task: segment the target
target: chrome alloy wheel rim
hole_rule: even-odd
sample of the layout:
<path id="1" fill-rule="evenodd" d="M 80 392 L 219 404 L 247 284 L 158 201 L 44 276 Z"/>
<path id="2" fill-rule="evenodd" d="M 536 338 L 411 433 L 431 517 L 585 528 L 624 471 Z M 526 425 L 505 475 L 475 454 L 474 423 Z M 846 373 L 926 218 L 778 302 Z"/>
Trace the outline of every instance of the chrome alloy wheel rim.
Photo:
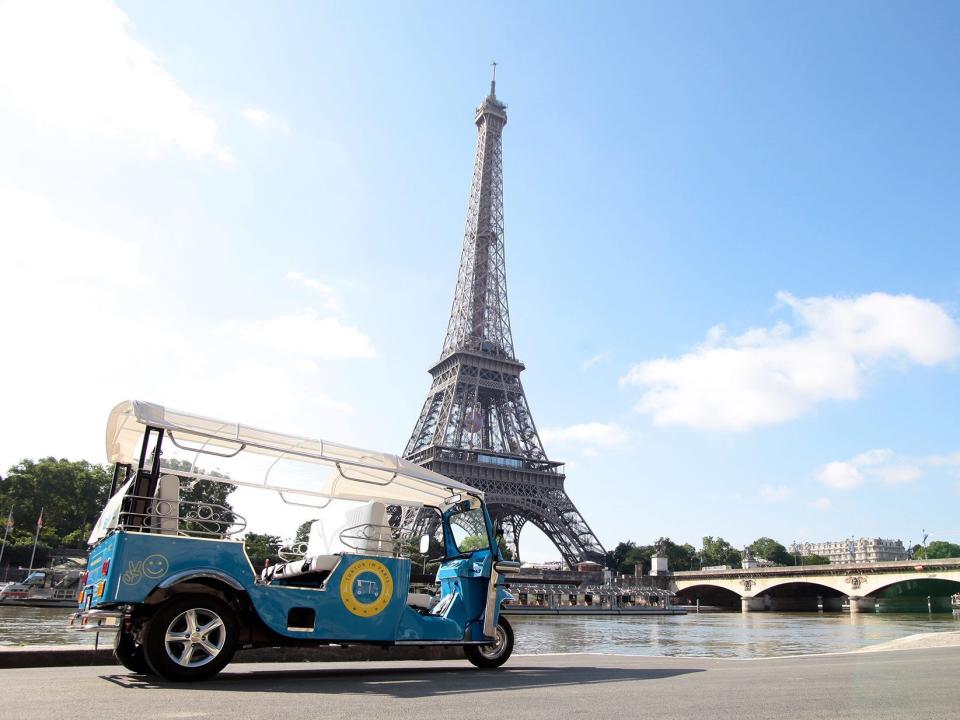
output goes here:
<path id="1" fill-rule="evenodd" d="M 226 642 L 226 629 L 222 619 L 213 611 L 202 608 L 188 609 L 175 617 L 168 627 L 165 634 L 165 647 L 168 657 L 179 666 L 192 668 L 201 667 L 213 661 L 221 652 Z"/>
<path id="2" fill-rule="evenodd" d="M 495 660 L 503 653 L 506 646 L 506 634 L 502 626 L 498 624 L 495 630 L 494 638 L 494 642 L 484 645 L 479 646 L 479 651 L 482 656 L 490 660 Z"/>

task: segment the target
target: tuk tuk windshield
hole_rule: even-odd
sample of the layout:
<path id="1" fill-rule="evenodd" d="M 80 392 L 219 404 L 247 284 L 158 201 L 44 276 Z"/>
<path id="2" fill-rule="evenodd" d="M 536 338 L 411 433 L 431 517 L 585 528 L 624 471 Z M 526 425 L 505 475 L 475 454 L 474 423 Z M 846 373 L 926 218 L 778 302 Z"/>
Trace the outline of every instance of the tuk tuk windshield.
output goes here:
<path id="1" fill-rule="evenodd" d="M 465 554 L 490 548 L 490 543 L 485 521 L 484 513 L 478 501 L 474 507 L 468 507 L 473 504 L 467 501 L 456 506 L 448 517 L 450 532 L 456 546 L 456 553 Z"/>
<path id="2" fill-rule="evenodd" d="M 94 545 L 111 532 L 118 524 L 123 500 L 133 483 L 132 479 L 124 484 L 110 499 L 105 506 L 94 528 L 88 541 L 88 545 Z"/>

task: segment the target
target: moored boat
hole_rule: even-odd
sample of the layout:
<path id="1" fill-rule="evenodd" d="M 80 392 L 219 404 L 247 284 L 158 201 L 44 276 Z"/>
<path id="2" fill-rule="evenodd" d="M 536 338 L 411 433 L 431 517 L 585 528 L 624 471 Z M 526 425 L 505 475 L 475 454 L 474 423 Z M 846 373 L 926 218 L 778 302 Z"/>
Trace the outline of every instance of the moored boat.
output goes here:
<path id="1" fill-rule="evenodd" d="M 76 599 L 83 570 L 74 566 L 58 566 L 33 571 L 21 582 L 10 583 L 0 590 L 0 606 L 61 607 L 73 607 L 76 603 Z"/>

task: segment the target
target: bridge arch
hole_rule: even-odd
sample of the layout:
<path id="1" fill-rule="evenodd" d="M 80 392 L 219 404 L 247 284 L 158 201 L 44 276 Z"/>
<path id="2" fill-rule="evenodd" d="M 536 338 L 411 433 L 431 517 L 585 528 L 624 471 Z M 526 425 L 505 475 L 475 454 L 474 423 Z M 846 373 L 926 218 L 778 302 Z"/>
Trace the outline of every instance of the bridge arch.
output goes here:
<path id="1" fill-rule="evenodd" d="M 960 580 L 944 578 L 917 577 L 915 578 L 896 578 L 876 587 L 871 587 L 864 597 L 873 598 L 879 601 L 881 610 L 891 612 L 922 612 L 927 611 L 946 612 L 951 610 L 951 596 L 960 592 Z"/>
<path id="2" fill-rule="evenodd" d="M 753 597 L 762 597 L 766 609 L 777 611 L 840 611 L 849 592 L 849 587 L 840 590 L 841 583 L 816 582 L 807 580 L 793 581 L 787 580 L 756 590 Z"/>
<path id="3" fill-rule="evenodd" d="M 704 582 L 689 586 L 677 591 L 675 603 L 682 605 L 696 605 L 721 608 L 727 610 L 741 610 L 741 594 L 721 584 Z"/>

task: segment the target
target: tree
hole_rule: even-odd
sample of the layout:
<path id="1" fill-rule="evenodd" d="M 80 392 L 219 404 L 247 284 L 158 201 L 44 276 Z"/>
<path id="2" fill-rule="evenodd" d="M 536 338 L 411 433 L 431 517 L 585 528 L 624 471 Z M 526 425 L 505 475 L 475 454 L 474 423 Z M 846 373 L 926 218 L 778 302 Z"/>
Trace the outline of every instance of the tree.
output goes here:
<path id="1" fill-rule="evenodd" d="M 650 559 L 656 550 L 652 545 L 638 546 L 630 542 L 630 548 L 626 554 L 619 571 L 624 574 L 636 574 L 638 569 L 642 575 L 650 570 Z"/>
<path id="2" fill-rule="evenodd" d="M 184 475 L 180 497 L 180 501 L 219 505 L 224 507 L 228 510 L 233 510 L 231 506 L 226 498 L 237 489 L 237 485 L 211 480 L 193 480 Z M 225 480 L 229 480 L 229 476 L 215 470 L 207 471 L 202 468 L 196 467 L 191 462 L 172 459 L 161 459 L 161 467 L 167 470 L 172 470 L 174 475 L 178 471 L 191 472 Z"/>
<path id="3" fill-rule="evenodd" d="M 205 533 L 225 531 L 237 519 L 227 498 L 238 486 L 213 480 L 194 480 L 188 476 L 179 476 L 181 480 L 180 498 L 181 502 L 196 504 L 181 506 L 180 514 L 182 518 L 190 514 L 195 515 L 200 519 L 193 521 L 181 519 L 181 530 Z M 230 477 L 215 470 L 209 472 L 201 468 L 194 466 L 191 462 L 174 459 L 161 459 L 161 467 L 165 470 L 170 470 L 175 476 L 178 471 L 195 473 L 226 480 Z M 223 507 L 223 511 L 206 512 L 201 506 L 213 505 Z M 204 521 L 204 516 L 212 519 Z"/>
<path id="4" fill-rule="evenodd" d="M 762 558 L 779 565 L 787 565 L 794 564 L 793 557 L 782 544 L 768 537 L 761 537 L 753 542 L 749 547 L 752 554 L 757 557 Z"/>
<path id="5" fill-rule="evenodd" d="M 625 572 L 622 566 L 629 552 L 636 547 L 635 543 L 631 541 L 626 541 L 618 544 L 613 551 L 607 553 L 607 567 L 616 572 Z"/>
<path id="6" fill-rule="evenodd" d="M 925 549 L 920 548 L 919 553 L 914 555 L 914 559 L 932 559 L 955 558 L 960 558 L 960 545 L 950 542 L 937 540 L 929 543 Z"/>
<path id="7" fill-rule="evenodd" d="M 0 479 L 0 514 L 5 519 L 7 512 L 12 509 L 16 528 L 29 532 L 31 546 L 38 516 L 43 508 L 43 529 L 41 538 L 53 545 L 61 545 L 61 539 L 87 524 L 95 521 L 107 499 L 112 476 L 105 467 L 84 461 L 71 461 L 49 457 L 37 461 L 25 459 L 9 469 L 7 477 Z"/>
<path id="8" fill-rule="evenodd" d="M 731 546 L 729 542 L 719 537 L 706 536 L 702 538 L 702 547 L 701 552 L 702 562 L 702 566 L 728 565 L 735 568 L 741 564 L 741 553 Z"/>
<path id="9" fill-rule="evenodd" d="M 304 521 L 298 528 L 295 535 L 294 544 L 297 545 L 308 542 L 311 526 L 317 520 L 315 519 Z"/>
<path id="10" fill-rule="evenodd" d="M 815 554 L 805 555 L 800 557 L 800 565 L 825 565 L 830 563 L 829 558 Z"/>
<path id="11" fill-rule="evenodd" d="M 276 535 L 253 533 L 248 533 L 244 537 L 245 549 L 252 565 L 258 570 L 263 568 L 267 560 L 273 565 L 280 560 L 279 550 L 283 545 L 282 539 Z"/>
<path id="12" fill-rule="evenodd" d="M 693 569 L 693 559 L 696 554 L 696 549 L 690 544 L 679 545 L 670 540 L 668 537 L 661 537 L 654 543 L 654 547 L 659 549 L 666 554 L 668 561 L 668 569 L 680 571 Z"/>

